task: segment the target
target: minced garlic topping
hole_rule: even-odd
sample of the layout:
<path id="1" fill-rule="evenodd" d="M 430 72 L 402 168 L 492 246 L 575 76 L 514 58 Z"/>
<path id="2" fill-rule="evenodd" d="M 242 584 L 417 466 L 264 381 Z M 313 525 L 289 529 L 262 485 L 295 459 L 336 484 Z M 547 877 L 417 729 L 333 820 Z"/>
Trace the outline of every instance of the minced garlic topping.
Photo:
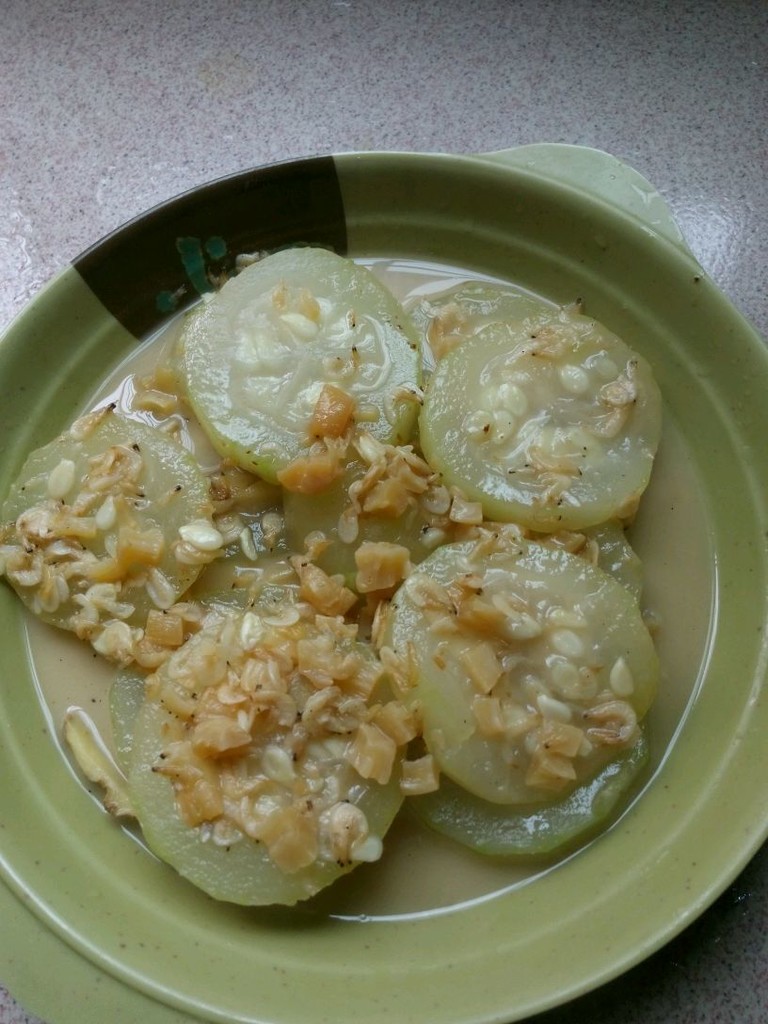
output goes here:
<path id="1" fill-rule="evenodd" d="M 364 779 L 386 785 L 397 772 L 401 748 L 418 733 L 414 714 L 388 695 L 384 667 L 369 645 L 357 641 L 357 627 L 336 616 L 324 614 L 305 600 L 226 613 L 208 625 L 169 658 L 148 683 L 148 698 L 159 701 L 170 714 L 165 745 L 153 769 L 172 780 L 180 813 L 188 825 L 211 824 L 214 836 L 229 843 L 244 835 L 264 843 L 271 859 L 284 871 L 291 873 L 318 861 L 333 861 L 341 865 L 379 857 L 382 837 L 371 834 L 364 810 L 349 800 Z M 308 565 L 299 566 L 305 588 Z"/>
<path id="2" fill-rule="evenodd" d="M 125 420 L 107 407 L 76 422 L 68 433 L 31 455 L 4 509 L 15 517 L 0 529 L 0 569 L 33 612 L 91 642 L 99 653 L 124 665 L 133 659 L 132 648 L 141 639 L 148 611 L 170 609 L 199 573 L 222 550 L 223 538 L 212 521 L 208 484 L 198 466 L 177 443 L 147 425 Z"/>

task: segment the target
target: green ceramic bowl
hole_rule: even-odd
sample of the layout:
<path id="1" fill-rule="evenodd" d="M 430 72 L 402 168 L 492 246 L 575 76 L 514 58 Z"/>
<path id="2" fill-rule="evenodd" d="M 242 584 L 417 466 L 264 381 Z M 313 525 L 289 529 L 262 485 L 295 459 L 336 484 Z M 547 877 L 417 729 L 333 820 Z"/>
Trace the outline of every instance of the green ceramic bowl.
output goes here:
<path id="1" fill-rule="evenodd" d="M 27 451 L 61 429 L 101 379 L 138 343 L 205 290 L 207 272 L 227 271 L 237 253 L 313 241 L 359 257 L 390 256 L 449 264 L 511 280 L 559 302 L 587 296 L 588 310 L 642 351 L 653 364 L 669 413 L 690 456 L 708 541 L 703 570 L 711 597 L 692 586 L 685 598 L 707 619 L 690 690 L 654 775 L 620 819 L 589 846 L 525 884 L 505 884 L 503 869 L 493 892 L 434 911 L 363 918 L 320 912 L 253 911 L 216 904 L 183 882 L 99 811 L 63 756 L 53 720 L 42 705 L 31 670 L 22 611 L 7 587 L 0 588 L 4 650 L 0 697 L 0 774 L 2 778 L 0 975 L 23 1003 L 57 1024 L 94 1024 L 117 1019 L 162 1024 L 190 1019 L 291 1024 L 427 1024 L 507 1023 L 569 999 L 615 976 L 666 942 L 714 900 L 765 839 L 768 828 L 768 703 L 765 699 L 768 509 L 768 401 L 768 356 L 765 346 L 688 254 L 659 196 L 637 174 L 604 154 L 564 147 L 530 147 L 481 157 L 407 154 L 348 154 L 257 169 L 196 190 L 150 212 L 95 246 L 52 282 L 13 325 L 0 345 L 2 466 L 0 492 L 4 492 Z"/>

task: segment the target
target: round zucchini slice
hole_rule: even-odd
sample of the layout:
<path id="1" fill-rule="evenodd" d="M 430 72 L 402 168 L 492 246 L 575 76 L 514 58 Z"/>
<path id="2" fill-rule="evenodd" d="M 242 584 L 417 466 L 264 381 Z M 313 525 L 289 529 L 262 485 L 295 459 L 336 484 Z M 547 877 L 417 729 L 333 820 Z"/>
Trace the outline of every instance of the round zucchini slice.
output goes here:
<path id="1" fill-rule="evenodd" d="M 596 526 L 586 528 L 580 532 L 550 533 L 532 533 L 529 538 L 537 543 L 558 546 L 589 561 L 611 575 L 629 591 L 639 603 L 643 587 L 643 568 L 641 560 L 630 544 L 623 526 L 618 520 L 610 520 Z"/>
<path id="2" fill-rule="evenodd" d="M 217 899 L 248 905 L 289 904 L 308 898 L 357 865 L 380 857 L 383 837 L 400 806 L 399 750 L 414 734 L 407 730 L 395 739 L 393 723 L 403 727 L 406 711 L 390 711 L 381 666 L 369 646 L 354 640 L 354 629 L 328 617 L 314 616 L 289 596 L 282 604 L 225 611 L 184 644 L 153 676 L 135 724 L 129 783 L 132 801 L 149 847 L 187 879 Z"/>
<path id="3" fill-rule="evenodd" d="M 420 381 L 420 355 L 417 334 L 397 301 L 368 269 L 320 248 L 299 248 L 281 251 L 248 266 L 190 314 L 183 331 L 179 361 L 189 401 L 217 451 L 273 483 L 281 469 L 306 454 L 314 439 L 341 435 L 349 423 L 361 421 L 377 438 L 399 444 L 409 438 L 418 412 L 413 402 L 402 399 L 401 390 Z"/>
<path id="4" fill-rule="evenodd" d="M 133 744 L 133 734 L 138 717 L 144 702 L 146 677 L 142 673 L 129 669 L 122 669 L 117 672 L 110 688 L 109 697 L 109 707 L 112 738 L 112 748 L 116 762 L 123 773 L 127 775 L 130 767 Z"/>
<path id="5" fill-rule="evenodd" d="M 545 804 L 522 807 L 505 806 L 483 800 L 443 777 L 438 791 L 409 799 L 409 806 L 419 819 L 436 831 L 482 854 L 500 857 L 538 857 L 549 856 L 586 839 L 609 821 L 640 777 L 649 759 L 649 744 L 643 729 L 631 748 L 607 764 L 590 780 L 578 786 L 564 798 Z"/>
<path id="6" fill-rule="evenodd" d="M 658 658 L 636 602 L 624 586 L 584 559 L 560 549 L 521 540 L 517 531 L 503 529 L 480 540 L 444 546 L 423 562 L 402 585 L 393 600 L 383 640 L 399 660 L 409 685 L 405 699 L 421 710 L 424 739 L 442 771 L 467 790 L 488 801 L 505 804 L 527 804 L 558 798 L 587 780 L 637 738 L 638 724 L 650 705 L 657 687 Z"/>
<path id="7" fill-rule="evenodd" d="M 614 519 L 585 530 L 589 548 L 596 547 L 596 565 L 612 576 L 626 588 L 639 603 L 643 588 L 643 568 L 642 561 L 629 542 L 622 524 Z"/>
<path id="8" fill-rule="evenodd" d="M 515 323 L 530 318 L 554 313 L 559 309 L 556 305 L 530 293 L 499 283 L 472 281 L 420 300 L 411 307 L 407 307 L 412 319 L 421 332 L 436 362 L 458 345 L 491 323 Z"/>
<path id="9" fill-rule="evenodd" d="M 5 575 L 26 605 L 44 620 L 99 643 L 100 630 L 106 622 L 119 623 L 104 639 L 103 655 L 117 654 L 125 630 L 143 625 L 150 610 L 169 608 L 219 552 L 223 540 L 213 525 L 208 482 L 195 460 L 180 444 L 160 430 L 104 409 L 78 420 L 68 432 L 30 454 L 2 507 L 0 549 Z"/>
<path id="10" fill-rule="evenodd" d="M 594 320 L 573 312 L 562 312 L 513 324 L 491 324 L 453 350 L 438 364 L 428 386 L 420 419 L 421 445 L 428 461 L 450 485 L 458 486 L 470 499 L 482 502 L 486 517 L 544 532 L 592 526 L 611 518 L 624 519 L 632 514 L 648 482 L 661 431 L 661 398 L 647 363 L 615 335 Z"/>

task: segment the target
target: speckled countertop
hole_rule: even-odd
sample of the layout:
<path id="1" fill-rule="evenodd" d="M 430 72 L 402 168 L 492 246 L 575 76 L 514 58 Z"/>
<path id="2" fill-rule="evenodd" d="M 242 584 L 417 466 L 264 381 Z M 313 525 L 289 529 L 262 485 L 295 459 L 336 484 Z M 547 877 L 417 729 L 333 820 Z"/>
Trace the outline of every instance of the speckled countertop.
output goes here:
<path id="1" fill-rule="evenodd" d="M 3 0 L 0 35 L 0 326 L 5 326 L 53 273 L 102 235 L 161 200 L 205 181 L 256 164 L 312 154 L 367 149 L 479 152 L 546 140 L 599 147 L 630 162 L 661 190 L 698 260 L 764 336 L 768 330 L 768 11 L 765 0 L 733 0 L 665 3 L 648 0 L 472 0 L 208 0 L 203 4 L 174 0 Z M 538 1019 L 544 1024 L 757 1024 L 768 1021 L 768 851 L 763 849 L 719 901 L 667 948 L 611 985 Z M 0 988 L 0 1024 L 36 1024 L 36 1020 Z"/>

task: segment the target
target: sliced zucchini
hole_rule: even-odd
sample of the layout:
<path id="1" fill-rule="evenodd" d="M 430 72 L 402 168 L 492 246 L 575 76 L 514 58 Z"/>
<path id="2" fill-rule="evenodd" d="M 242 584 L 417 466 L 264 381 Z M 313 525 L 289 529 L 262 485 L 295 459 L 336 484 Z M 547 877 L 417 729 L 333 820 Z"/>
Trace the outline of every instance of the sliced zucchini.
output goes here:
<path id="1" fill-rule="evenodd" d="M 117 764 L 126 776 L 130 767 L 135 725 L 144 702 L 146 676 L 134 670 L 122 669 L 117 672 L 110 688 L 109 699 L 109 706 L 112 735 L 112 746 Z"/>
<path id="2" fill-rule="evenodd" d="M 407 440 L 414 426 L 417 409 L 411 401 L 401 400 L 401 390 L 420 381 L 420 355 L 417 334 L 399 304 L 368 269 L 320 248 L 299 248 L 278 252 L 247 267 L 191 313 L 184 328 L 178 362 L 190 403 L 218 452 L 273 483 L 291 461 L 306 455 L 310 443 L 328 429 L 338 437 L 348 422 L 363 421 L 376 437 L 397 443 Z M 342 416 L 329 415 L 324 400 L 329 394 L 341 401 Z"/>
<path id="3" fill-rule="evenodd" d="M 429 553 L 422 542 L 424 521 L 417 504 L 410 505 L 397 517 L 379 514 L 360 515 L 354 535 L 349 540 L 339 528 L 345 510 L 350 509 L 349 488 L 363 477 L 366 467 L 356 461 L 348 465 L 343 475 L 322 493 L 311 497 L 303 494 L 286 492 L 284 498 L 286 537 L 289 550 L 300 551 L 304 549 L 306 539 L 319 530 L 330 543 L 314 560 L 327 574 L 343 574 L 348 585 L 353 585 L 356 572 L 355 551 L 363 541 L 401 544 L 411 551 L 412 560 L 415 564 Z"/>
<path id="4" fill-rule="evenodd" d="M 0 551 L 5 576 L 27 606 L 44 620 L 92 639 L 107 621 L 122 623 L 121 630 L 144 624 L 149 609 L 170 607 L 218 552 L 223 539 L 213 525 L 208 482 L 192 456 L 170 436 L 144 423 L 127 419 L 105 408 L 76 422 L 71 430 L 29 455 L 3 506 Z"/>
<path id="5" fill-rule="evenodd" d="M 386 733 L 386 721 L 404 721 L 402 716 L 376 718 L 378 702 L 388 702 L 381 667 L 369 646 L 355 641 L 353 628 L 313 614 L 289 597 L 282 603 L 242 610 L 223 610 L 156 672 L 136 722 L 129 782 L 132 800 L 149 847 L 185 877 L 215 898 L 243 904 L 291 904 L 309 897 L 361 862 L 378 859 L 384 834 L 401 805 L 398 749 L 407 739 Z"/>
<path id="6" fill-rule="evenodd" d="M 288 546 L 295 550 L 303 550 L 308 538 L 321 532 L 329 545 L 317 556 L 316 563 L 328 573 L 342 573 L 353 586 L 357 567 L 354 554 L 362 543 L 396 544 L 408 549 L 412 564 L 420 562 L 436 544 L 435 535 L 443 541 L 453 524 L 448 517 L 451 497 L 428 465 L 411 447 L 383 445 L 364 433 L 355 441 L 360 454 L 347 463 L 343 475 L 322 493 L 314 496 L 285 492 L 284 505 Z"/>
<path id="7" fill-rule="evenodd" d="M 533 533 L 529 538 L 539 543 L 549 544 L 561 547 L 588 560 L 614 577 L 639 601 L 642 593 L 643 583 L 643 568 L 641 560 L 628 541 L 624 528 L 618 520 L 608 520 L 607 522 L 575 532 L 544 534 Z"/>
<path id="8" fill-rule="evenodd" d="M 558 307 L 542 298 L 505 284 L 477 281 L 465 283 L 441 293 L 421 299 L 407 310 L 426 342 L 436 362 L 459 344 L 492 323 L 516 323 L 525 319 L 553 313 Z"/>
<path id="9" fill-rule="evenodd" d="M 564 312 L 514 324 L 491 324 L 452 351 L 438 364 L 428 386 L 420 419 L 421 445 L 430 464 L 471 499 L 482 502 L 486 517 L 546 532 L 592 526 L 611 518 L 624 519 L 632 513 L 648 481 L 661 430 L 661 399 L 647 363 L 598 322 L 576 313 Z"/>
<path id="10" fill-rule="evenodd" d="M 643 587 L 643 568 L 642 561 L 629 542 L 622 524 L 615 520 L 610 520 L 597 526 L 585 529 L 589 545 L 594 544 L 596 549 L 596 564 L 620 582 L 639 603 Z"/>
<path id="11" fill-rule="evenodd" d="M 563 550 L 520 540 L 519 532 L 502 530 L 479 541 L 444 546 L 419 565 L 394 596 L 383 640 L 401 661 L 408 684 L 405 699 L 421 710 L 425 743 L 446 775 L 479 797 L 496 803 L 526 804 L 560 796 L 585 781 L 637 738 L 637 723 L 647 711 L 657 688 L 658 658 L 634 597 L 620 583 L 587 561 Z"/>
<path id="12" fill-rule="evenodd" d="M 436 831 L 482 854 L 503 857 L 537 857 L 551 855 L 587 837 L 605 825 L 627 793 L 637 781 L 649 758 L 649 746 L 643 729 L 631 748 L 607 764 L 589 781 L 581 784 L 564 798 L 547 804 L 524 807 L 510 807 L 484 801 L 444 777 L 438 791 L 409 799 L 409 807 L 419 818 Z"/>

